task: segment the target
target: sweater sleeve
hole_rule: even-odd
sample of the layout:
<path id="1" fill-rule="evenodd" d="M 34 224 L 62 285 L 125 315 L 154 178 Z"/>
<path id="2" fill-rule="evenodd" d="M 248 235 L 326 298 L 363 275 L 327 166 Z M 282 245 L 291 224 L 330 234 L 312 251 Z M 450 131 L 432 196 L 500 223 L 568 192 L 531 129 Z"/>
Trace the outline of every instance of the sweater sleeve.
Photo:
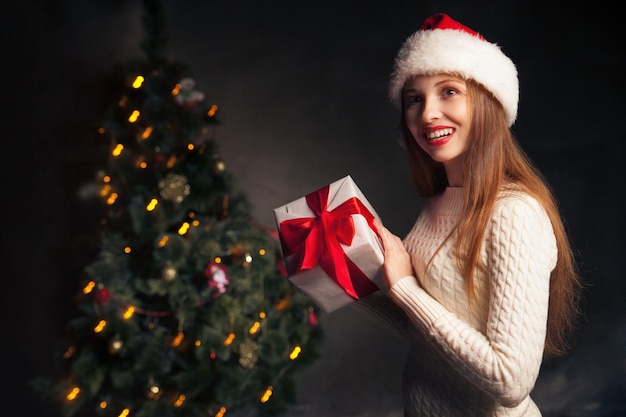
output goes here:
<path id="1" fill-rule="evenodd" d="M 515 406 L 528 396 L 534 386 L 541 364 L 546 331 L 550 275 L 556 263 L 557 252 L 555 239 L 549 218 L 534 199 L 518 197 L 506 197 L 497 204 L 486 234 L 484 243 L 487 256 L 487 277 L 490 290 L 487 321 L 484 333 L 470 326 L 444 307 L 419 286 L 414 277 L 406 277 L 396 283 L 390 290 L 390 295 L 420 330 L 444 351 L 448 359 L 462 374 L 504 406 L 509 407 Z"/>

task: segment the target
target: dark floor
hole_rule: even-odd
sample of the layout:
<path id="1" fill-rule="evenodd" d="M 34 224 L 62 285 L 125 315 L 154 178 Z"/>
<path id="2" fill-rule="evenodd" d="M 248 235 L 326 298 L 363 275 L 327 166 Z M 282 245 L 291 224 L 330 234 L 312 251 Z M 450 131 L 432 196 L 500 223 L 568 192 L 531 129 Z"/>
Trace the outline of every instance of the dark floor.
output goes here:
<path id="1" fill-rule="evenodd" d="M 240 1 L 218 2 L 190 1 L 168 2 L 171 55 L 192 67 L 198 88 L 219 105 L 224 124 L 217 130 L 223 157 L 254 205 L 259 222 L 273 226 L 272 209 L 350 173 L 392 232 L 406 233 L 420 206 L 409 180 L 403 151 L 396 143 L 397 113 L 386 100 L 386 85 L 392 60 L 401 42 L 432 12 L 445 11 L 497 41 L 518 65 L 521 83 L 520 113 L 513 130 L 554 188 L 581 261 L 581 273 L 588 284 L 584 317 L 572 355 L 544 368 L 533 395 L 546 417 L 626 417 L 625 301 L 626 287 L 624 198 L 626 139 L 623 74 L 626 70 L 619 26 L 607 17 L 588 23 L 589 18 L 610 9 L 598 3 L 561 8 L 549 2 L 444 1 L 438 2 L 397 1 L 347 2 L 322 1 L 303 3 Z M 140 0 L 33 0 L 3 3 L 0 29 L 4 54 L 4 165 L 5 231 L 1 234 L 5 269 L 3 297 L 4 359 L 9 390 L 3 389 L 7 415 L 57 417 L 27 394 L 24 381 L 50 367 L 48 350 L 57 337 L 75 285 L 72 268 L 85 262 L 74 250 L 77 227 L 91 219 L 88 213 L 75 213 L 75 190 L 90 177 L 93 142 L 90 133 L 104 94 L 101 80 L 114 63 L 140 54 Z M 400 379 L 406 345 L 347 307 L 320 319 L 326 334 L 322 360 L 300 375 L 301 404 L 288 415 L 304 417 L 401 417 Z"/>

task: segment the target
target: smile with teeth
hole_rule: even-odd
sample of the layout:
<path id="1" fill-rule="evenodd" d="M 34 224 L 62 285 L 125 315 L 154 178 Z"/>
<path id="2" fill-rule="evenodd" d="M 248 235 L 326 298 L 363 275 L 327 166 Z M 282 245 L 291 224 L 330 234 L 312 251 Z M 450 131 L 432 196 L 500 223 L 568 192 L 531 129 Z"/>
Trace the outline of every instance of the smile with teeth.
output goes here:
<path id="1" fill-rule="evenodd" d="M 435 142 L 440 140 L 450 135 L 454 132 L 454 129 L 450 128 L 445 128 L 447 129 L 442 129 L 434 131 L 426 132 L 424 135 L 426 139 L 430 142 Z"/>

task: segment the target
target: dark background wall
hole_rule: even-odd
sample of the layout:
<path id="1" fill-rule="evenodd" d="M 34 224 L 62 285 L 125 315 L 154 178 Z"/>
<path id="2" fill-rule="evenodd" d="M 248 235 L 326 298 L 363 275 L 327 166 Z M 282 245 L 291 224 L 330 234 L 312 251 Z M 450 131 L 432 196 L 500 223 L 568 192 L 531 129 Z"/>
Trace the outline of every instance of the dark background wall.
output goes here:
<path id="1" fill-rule="evenodd" d="M 624 36 L 617 11 L 598 2 L 577 5 L 540 1 L 331 1 L 167 1 L 170 56 L 191 66 L 199 89 L 220 108 L 223 124 L 217 132 L 222 156 L 253 203 L 258 222 L 273 226 L 272 209 L 350 173 L 392 232 L 406 234 L 421 205 L 410 184 L 403 151 L 396 143 L 397 114 L 387 100 L 386 89 L 392 61 L 402 41 L 431 13 L 444 11 L 499 44 L 518 66 L 521 85 L 520 113 L 514 131 L 556 191 L 587 285 L 585 315 L 570 356 L 545 366 L 533 394 L 546 416 L 625 416 L 625 322 L 624 165 L 626 157 Z M 35 0 L 2 3 L 0 22 L 2 53 L 2 198 L 4 225 L 2 232 L 2 303 L 4 382 L 2 408 L 12 415 L 47 417 L 57 415 L 31 395 L 25 381 L 51 369 L 50 352 L 65 323 L 81 266 L 90 260 L 83 249 L 96 220 L 78 196 L 79 187 L 91 179 L 94 160 L 94 127 L 107 103 L 103 79 L 114 64 L 139 55 L 141 2 L 137 0 Z M 401 416 L 399 381 L 406 346 L 347 307 L 321 319 L 326 335 L 322 361 L 301 375 L 301 403 L 293 415 L 350 417 Z"/>

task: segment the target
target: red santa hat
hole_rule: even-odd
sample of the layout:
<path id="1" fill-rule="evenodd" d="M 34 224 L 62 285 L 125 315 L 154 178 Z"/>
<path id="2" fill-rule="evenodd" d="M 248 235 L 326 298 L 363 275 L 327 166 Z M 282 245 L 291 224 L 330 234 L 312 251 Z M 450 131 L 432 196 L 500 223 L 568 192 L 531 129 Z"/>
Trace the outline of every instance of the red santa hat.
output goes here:
<path id="1" fill-rule="evenodd" d="M 440 73 L 454 73 L 479 83 L 492 93 L 503 106 L 509 127 L 515 122 L 518 107 L 519 89 L 517 70 L 513 62 L 505 55 L 497 44 L 488 42 L 483 36 L 442 13 L 427 18 L 418 31 L 411 35 L 403 44 L 397 55 L 389 87 L 389 98 L 397 108 L 401 108 L 403 87 L 406 80 L 415 75 L 432 75 Z"/>

